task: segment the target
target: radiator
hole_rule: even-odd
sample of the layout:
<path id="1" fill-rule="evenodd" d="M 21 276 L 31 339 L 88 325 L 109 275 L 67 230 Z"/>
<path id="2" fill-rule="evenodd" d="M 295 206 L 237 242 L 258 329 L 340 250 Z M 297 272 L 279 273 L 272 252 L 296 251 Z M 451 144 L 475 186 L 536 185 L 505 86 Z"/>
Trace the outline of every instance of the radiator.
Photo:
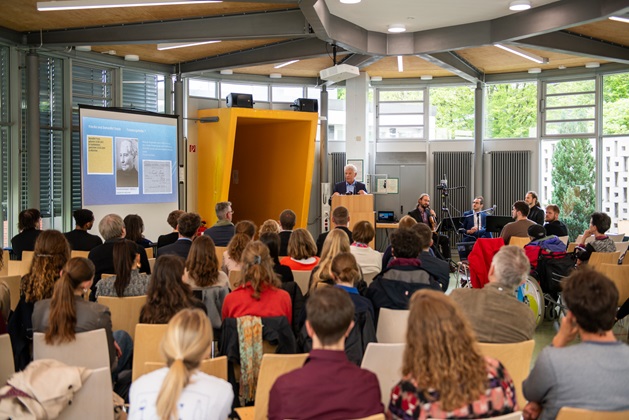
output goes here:
<path id="1" fill-rule="evenodd" d="M 332 184 L 333 185 L 344 180 L 344 168 L 346 164 L 346 152 L 336 152 L 334 153 L 329 153 L 329 167 L 331 172 L 329 179 Z"/>
<path id="2" fill-rule="evenodd" d="M 527 192 L 530 188 L 531 176 L 531 151 L 502 151 L 500 152 L 490 152 L 490 168 L 486 168 L 491 173 L 491 194 L 493 205 L 497 206 L 495 215 L 506 216 L 511 216 L 511 209 L 514 202 L 519 200 L 523 200 Z"/>

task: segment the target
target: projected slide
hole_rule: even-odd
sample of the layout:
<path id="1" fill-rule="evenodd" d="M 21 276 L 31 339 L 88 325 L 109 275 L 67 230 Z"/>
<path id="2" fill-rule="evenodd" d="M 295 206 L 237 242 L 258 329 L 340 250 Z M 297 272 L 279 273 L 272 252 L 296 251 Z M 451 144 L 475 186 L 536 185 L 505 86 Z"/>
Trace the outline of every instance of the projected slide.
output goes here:
<path id="1" fill-rule="evenodd" d="M 82 186 L 84 206 L 126 204 L 170 203 L 177 202 L 177 120 L 173 117 L 154 114 L 147 114 L 114 110 L 104 108 L 80 107 L 82 154 Z"/>

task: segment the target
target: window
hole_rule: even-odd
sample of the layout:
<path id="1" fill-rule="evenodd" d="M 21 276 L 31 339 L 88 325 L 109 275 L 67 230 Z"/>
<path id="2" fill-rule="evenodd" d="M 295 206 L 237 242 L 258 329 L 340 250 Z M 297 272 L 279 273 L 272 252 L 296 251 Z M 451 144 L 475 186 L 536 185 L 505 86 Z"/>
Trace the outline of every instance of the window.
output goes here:
<path id="1" fill-rule="evenodd" d="M 1 221 L 0 232 L 2 235 L 2 247 L 9 247 L 8 226 L 9 203 L 10 175 L 10 142 L 11 128 L 9 92 L 9 67 L 10 63 L 9 56 L 9 48 L 0 46 L 0 201 Z"/>
<path id="2" fill-rule="evenodd" d="M 217 98 L 217 84 L 215 81 L 200 79 L 196 79 L 192 78 L 188 80 L 188 86 L 189 96 L 193 97 L 210 98 Z"/>
<path id="3" fill-rule="evenodd" d="M 610 135 L 629 134 L 629 73 L 607 75 L 603 77 L 603 134 Z"/>
<path id="4" fill-rule="evenodd" d="M 420 90 L 378 90 L 377 101 L 377 141 L 400 140 L 416 140 L 425 138 L 424 129 L 425 124 L 424 119 L 424 103 L 425 89 Z"/>
<path id="5" fill-rule="evenodd" d="M 337 88 L 335 89 L 328 89 L 328 141 L 346 141 L 346 92 L 345 88 Z"/>
<path id="6" fill-rule="evenodd" d="M 497 138 L 501 139 L 512 138 L 537 138 L 537 82 L 515 82 L 502 84 L 492 84 L 486 86 L 486 130 L 485 137 L 491 139 Z"/>
<path id="7" fill-rule="evenodd" d="M 474 111 L 474 88 L 467 86 L 458 86 L 452 87 L 431 88 L 429 91 L 430 109 L 430 122 L 429 126 L 430 132 L 429 139 L 474 139 L 474 120 L 475 116 Z"/>
<path id="8" fill-rule="evenodd" d="M 221 92 L 221 98 L 224 99 L 231 93 L 235 93 L 252 94 L 254 102 L 269 102 L 269 92 L 268 85 L 256 85 L 238 84 L 225 82 L 221 82 L 220 86 Z"/>
<path id="9" fill-rule="evenodd" d="M 602 160 L 599 166 L 602 177 L 601 191 L 602 195 L 602 203 L 601 210 L 609 215 L 612 219 L 612 227 L 611 231 L 617 231 L 617 224 L 618 220 L 625 220 L 629 219 L 628 188 L 629 190 L 629 137 L 619 137 L 604 137 L 602 140 Z"/>
<path id="10" fill-rule="evenodd" d="M 272 86 L 272 101 L 275 103 L 280 102 L 284 102 L 293 103 L 297 99 L 303 97 L 303 87 L 281 86 Z"/>
<path id="11" fill-rule="evenodd" d="M 543 130 L 544 136 L 560 136 L 565 137 L 574 134 L 595 134 L 595 79 L 581 81 L 544 83 L 544 119 Z"/>
<path id="12" fill-rule="evenodd" d="M 136 72 L 124 70 L 123 73 L 123 107 L 154 112 L 164 112 L 164 107 L 163 94 L 164 76 L 162 75 Z M 159 90 L 160 84 L 162 95 L 160 105 Z"/>

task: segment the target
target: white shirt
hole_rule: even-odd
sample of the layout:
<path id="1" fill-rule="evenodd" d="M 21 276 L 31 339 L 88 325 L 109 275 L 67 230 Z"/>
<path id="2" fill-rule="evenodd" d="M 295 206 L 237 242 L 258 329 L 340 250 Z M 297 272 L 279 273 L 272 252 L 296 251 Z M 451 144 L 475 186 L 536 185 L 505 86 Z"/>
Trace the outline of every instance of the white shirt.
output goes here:
<path id="1" fill-rule="evenodd" d="M 375 250 L 370 247 L 366 248 L 355 246 L 350 246 L 350 251 L 354 256 L 358 264 L 362 270 L 363 274 L 378 273 L 382 270 L 382 254 Z"/>
<path id="2" fill-rule="evenodd" d="M 188 420 L 225 420 L 230 415 L 233 398 L 233 389 L 229 383 L 221 379 L 196 371 L 192 376 L 189 384 L 183 389 L 178 401 L 178 418 Z M 130 405 L 129 420 L 158 420 L 156 412 L 156 401 L 162 384 L 169 370 L 168 368 L 163 368 L 145 375 L 133 382 L 130 392 Z"/>

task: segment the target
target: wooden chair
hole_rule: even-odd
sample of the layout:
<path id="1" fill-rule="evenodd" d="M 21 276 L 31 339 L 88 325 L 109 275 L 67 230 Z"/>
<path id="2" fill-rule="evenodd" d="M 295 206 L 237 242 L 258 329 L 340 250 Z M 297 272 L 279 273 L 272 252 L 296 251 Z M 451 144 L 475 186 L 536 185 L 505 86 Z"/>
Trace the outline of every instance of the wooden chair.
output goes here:
<path id="1" fill-rule="evenodd" d="M 405 347 L 405 343 L 369 343 L 366 349 L 361 365 L 361 367 L 372 372 L 377 376 L 380 387 L 383 406 L 388 407 L 392 388 L 398 383 L 402 376 L 401 371 L 402 363 L 402 359 Z"/>
<path id="2" fill-rule="evenodd" d="M 278 354 L 264 354 L 261 363 L 256 392 L 255 401 L 255 406 L 249 407 L 236 408 L 236 411 L 242 420 L 247 420 L 251 419 L 260 420 L 267 420 L 269 396 L 272 386 L 279 376 L 299 368 L 304 364 L 308 354 L 296 354 L 292 355 Z"/>
<path id="3" fill-rule="evenodd" d="M 154 268 L 156 260 L 156 258 L 149 258 L 148 260 L 151 272 L 152 273 L 154 272 Z"/>
<path id="4" fill-rule="evenodd" d="M 215 248 L 215 252 L 218 260 L 218 264 L 219 270 L 222 266 L 223 256 L 224 253 L 227 249 L 227 247 L 221 247 L 217 246 Z"/>
<path id="5" fill-rule="evenodd" d="M 15 373 L 13 354 L 10 338 L 9 334 L 2 334 L 0 337 L 0 384 L 4 385 L 9 378 Z"/>
<path id="6" fill-rule="evenodd" d="M 30 268 L 30 262 L 26 262 L 17 260 L 9 260 L 8 263 L 8 276 L 12 276 L 16 275 L 21 277 L 29 272 Z"/>
<path id="7" fill-rule="evenodd" d="M 513 245 L 522 248 L 526 245 L 531 242 L 530 238 L 526 237 L 511 237 L 509 243 L 509 245 Z"/>
<path id="8" fill-rule="evenodd" d="M 12 276 L 0 277 L 0 282 L 5 282 L 8 286 L 10 291 L 11 309 L 13 311 L 15 310 L 19 301 L 20 297 L 20 288 L 21 276 L 17 275 Z"/>
<path id="9" fill-rule="evenodd" d="M 609 278 L 616 286 L 619 293 L 618 306 L 621 306 L 629 297 L 629 265 L 607 264 L 601 264 L 597 270 Z"/>
<path id="10" fill-rule="evenodd" d="M 409 314 L 409 310 L 394 310 L 385 308 L 381 308 L 379 314 L 376 335 L 378 343 L 406 343 L 406 332 Z"/>
<path id="11" fill-rule="evenodd" d="M 148 260 L 149 259 L 154 258 L 154 251 L 153 247 L 148 247 L 150 248 L 145 248 L 145 251 L 147 255 Z"/>
<path id="12" fill-rule="evenodd" d="M 90 251 L 84 251 L 72 250 L 71 253 L 71 258 L 80 257 L 84 258 L 88 258 L 89 252 Z"/>
<path id="13" fill-rule="evenodd" d="M 25 267 L 27 273 L 30 268 L 33 259 L 34 253 L 34 251 L 23 251 L 22 254 L 22 259 L 21 259 L 23 267 Z"/>
<path id="14" fill-rule="evenodd" d="M 577 244 L 576 242 L 572 242 L 568 244 L 567 249 L 567 253 L 571 253 L 575 251 Z"/>
<path id="15" fill-rule="evenodd" d="M 8 250 L 3 250 L 2 255 L 2 264 L 1 262 L 2 267 L 0 269 L 0 277 L 5 277 L 9 275 L 8 268 L 9 268 L 10 254 Z"/>
<path id="16" fill-rule="evenodd" d="M 116 275 L 114 274 L 108 273 L 104 273 L 102 274 L 101 275 L 101 279 L 110 278 L 108 277 L 113 277 Z"/>
<path id="17" fill-rule="evenodd" d="M 227 356 L 221 356 L 216 358 L 210 359 L 206 359 L 202 361 L 199 367 L 200 371 L 209 375 L 217 377 L 226 381 L 228 380 L 228 374 L 227 369 L 228 365 Z M 160 362 L 145 362 L 145 374 L 164 367 L 166 366 L 166 363 Z"/>
<path id="18" fill-rule="evenodd" d="M 159 349 L 163 338 L 167 329 L 167 324 L 145 324 L 137 323 L 135 333 L 133 360 L 132 382 L 141 376 L 146 373 L 145 366 L 145 362 L 157 362 L 166 363 Z"/>
<path id="19" fill-rule="evenodd" d="M 241 282 L 242 278 L 242 274 L 241 270 L 231 270 L 229 274 L 229 278 L 230 290 L 235 290 L 238 284 Z"/>
<path id="20" fill-rule="evenodd" d="M 597 269 L 602 264 L 617 264 L 620 257 L 620 252 L 592 252 L 589 259 L 587 263 L 591 268 Z"/>
<path id="21" fill-rule="evenodd" d="M 383 412 L 380 414 L 376 414 L 371 416 L 358 419 L 354 419 L 357 420 L 385 420 L 386 418 Z"/>
<path id="22" fill-rule="evenodd" d="M 105 329 L 101 329 L 79 333 L 76 334 L 73 342 L 50 345 L 46 344 L 44 334 L 37 332 L 33 334 L 33 350 L 34 360 L 43 359 L 54 359 L 69 365 L 86 367 L 90 369 L 106 368 L 110 369 L 109 349 Z"/>
<path id="23" fill-rule="evenodd" d="M 499 344 L 493 343 L 478 343 L 479 349 L 483 355 L 491 357 L 500 361 L 509 373 L 512 379 L 516 389 L 516 395 L 519 406 L 524 407 L 526 400 L 523 395 L 522 390 L 522 382 L 528 377 L 535 343 L 533 340 L 516 343 L 503 343 Z"/>
<path id="24" fill-rule="evenodd" d="M 136 326 L 139 322 L 140 313 L 141 309 L 146 302 L 146 295 L 140 296 L 122 297 L 98 296 L 98 303 L 108 306 L 111 312 L 112 328 L 114 331 L 121 330 L 128 332 L 132 339 L 134 339 Z"/>
<path id="25" fill-rule="evenodd" d="M 303 295 L 307 294 L 309 290 L 309 285 L 311 273 L 311 270 L 292 270 L 294 280 L 301 289 Z"/>
<path id="26" fill-rule="evenodd" d="M 556 420 L 625 420 L 629 418 L 629 410 L 612 412 L 606 411 L 596 411 L 580 408 L 562 407 L 557 415 Z"/>
<path id="27" fill-rule="evenodd" d="M 59 418 L 66 420 L 82 420 L 88 417 L 94 420 L 114 420 L 114 407 L 111 392 L 106 391 L 112 389 L 111 374 L 108 368 L 99 368 L 92 371 L 90 375 L 84 383 L 80 390 L 75 394 L 71 404 L 66 407 L 60 414 Z"/>

